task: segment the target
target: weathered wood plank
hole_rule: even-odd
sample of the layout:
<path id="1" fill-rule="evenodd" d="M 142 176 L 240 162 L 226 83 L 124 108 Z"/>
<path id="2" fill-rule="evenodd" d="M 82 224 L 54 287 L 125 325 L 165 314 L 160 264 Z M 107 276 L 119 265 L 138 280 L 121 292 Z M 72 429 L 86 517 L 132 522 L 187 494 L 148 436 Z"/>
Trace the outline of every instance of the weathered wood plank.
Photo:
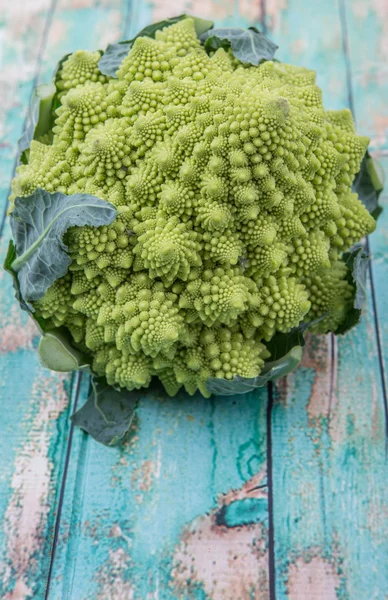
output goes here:
<path id="1" fill-rule="evenodd" d="M 388 4 L 372 1 L 364 5 L 352 0 L 346 0 L 344 4 L 343 17 L 348 33 L 348 67 L 351 78 L 351 100 L 360 134 L 370 136 L 372 153 L 378 158 L 385 171 L 386 180 L 388 173 L 388 107 L 387 103 L 388 91 L 388 47 L 387 43 L 388 23 Z M 376 334 L 379 338 L 379 346 L 385 378 L 384 386 L 387 426 L 388 428 L 388 411 L 386 381 L 388 365 L 388 302 L 386 285 L 388 268 L 387 257 L 387 237 L 388 215 L 386 210 L 379 220 L 377 231 L 369 240 L 370 248 L 373 255 L 372 271 L 375 311 L 377 317 Z M 386 188 L 382 195 L 382 204 L 387 204 L 388 192 Z"/>
<path id="2" fill-rule="evenodd" d="M 79 431 L 75 431 L 49 594 L 50 599 L 107 598 L 211 598 L 215 600 L 243 599 L 268 599 L 268 504 L 266 482 L 266 417 L 267 391 L 243 397 L 207 400 L 198 396 L 193 399 L 184 394 L 173 400 L 158 392 L 144 394 L 138 411 L 136 424 L 123 448 L 104 448 Z M 175 4 L 171 7 L 158 2 L 150 15 L 146 6 L 139 6 L 132 12 L 130 34 L 152 20 L 190 10 L 205 16 L 212 12 L 209 6 L 200 9 Z"/>
<path id="3" fill-rule="evenodd" d="M 155 393 L 145 395 L 141 401 L 134 430 L 122 448 L 104 448 L 79 431 L 75 431 L 57 549 L 50 590 L 50 598 L 93 599 L 111 597 L 124 599 L 135 598 L 211 598 L 215 600 L 267 598 L 267 497 L 265 487 L 251 490 L 265 483 L 266 438 L 265 433 L 265 394 L 251 394 L 238 400 L 220 398 L 212 401 L 197 397 L 193 399 L 183 394 L 173 399 Z"/>
<path id="4" fill-rule="evenodd" d="M 43 598 L 47 579 L 70 425 L 69 418 L 77 393 L 74 382 L 79 378 L 56 374 L 40 367 L 36 353 L 37 331 L 13 300 L 12 284 L 7 274 L 0 270 L 0 365 L 1 395 L 4 407 L 2 418 L 1 453 L 0 519 L 3 525 L 0 531 L 0 596 L 9 600 L 19 600 L 29 597 Z M 51 0 L 29 1 L 22 4 L 0 1 L 1 21 L 0 64 L 1 79 L 0 180 L 0 205 L 5 207 L 16 154 L 16 143 L 21 134 L 30 96 L 35 84 L 42 81 L 49 81 L 55 62 L 67 52 L 82 46 L 95 48 L 99 41 L 105 44 L 108 39 L 119 38 L 126 8 L 124 2 L 79 2 L 70 0 L 59 3 L 54 15 Z M 3 263 L 10 233 L 6 222 L 0 245 L 0 263 Z"/>
<path id="5" fill-rule="evenodd" d="M 12 300 L 12 284 L 2 270 L 0 276 L 0 370 L 2 411 L 0 510 L 0 520 L 3 525 L 0 531 L 0 595 L 8 600 L 25 598 L 36 592 L 42 597 L 44 593 L 44 581 L 42 574 L 47 567 L 51 545 L 50 540 L 52 517 L 52 506 L 63 461 L 63 443 L 68 433 L 67 407 L 69 402 L 70 379 L 49 373 L 39 366 L 35 352 L 36 330 Z M 23 11 L 14 3 L 2 2 L 0 69 L 1 76 L 0 131 L 0 196 L 1 214 L 7 201 L 9 185 L 14 165 L 17 140 L 21 133 L 29 100 L 39 69 L 39 64 L 44 44 L 44 34 L 50 22 L 52 0 L 43 0 L 38 3 L 30 1 L 24 3 Z M 0 245 L 0 263 L 4 260 L 9 232 L 6 226 Z"/>
<path id="6" fill-rule="evenodd" d="M 368 282 L 369 301 L 361 326 L 336 342 L 330 337 L 310 340 L 301 368 L 277 388 L 272 414 L 272 442 L 276 583 L 276 597 L 290 599 L 385 598 L 388 588 L 387 574 L 384 565 L 388 559 L 387 532 L 387 497 L 384 410 L 373 307 Z M 318 73 L 318 83 L 323 88 L 325 105 L 330 109 L 347 106 L 346 59 L 343 50 L 339 5 L 335 1 L 309 4 L 292 0 L 282 9 L 269 6 L 268 24 L 280 46 L 279 58 L 316 69 Z"/>

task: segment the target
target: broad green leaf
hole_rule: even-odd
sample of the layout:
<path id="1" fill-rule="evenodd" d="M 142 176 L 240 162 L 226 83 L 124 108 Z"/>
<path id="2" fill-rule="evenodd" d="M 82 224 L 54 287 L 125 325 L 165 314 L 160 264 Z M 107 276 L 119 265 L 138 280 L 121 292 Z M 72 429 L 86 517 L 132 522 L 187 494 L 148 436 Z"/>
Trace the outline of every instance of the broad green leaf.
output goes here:
<path id="1" fill-rule="evenodd" d="M 15 293 L 15 297 L 19 304 L 22 310 L 26 311 L 33 320 L 34 320 L 42 334 L 47 330 L 47 325 L 45 320 L 41 317 L 37 317 L 32 306 L 27 302 L 23 298 L 20 291 L 20 287 L 18 278 L 16 272 L 12 268 L 12 264 L 16 258 L 16 252 L 13 240 L 10 240 L 7 253 L 3 267 L 5 271 L 11 275 L 13 282 L 13 286 Z"/>
<path id="2" fill-rule="evenodd" d="M 97 226 L 106 225 L 112 223 L 116 215 L 116 209 L 108 202 L 87 194 L 77 194 L 70 196 L 57 192 L 52 194 L 42 189 L 37 189 L 33 194 L 27 197 L 16 197 L 15 206 L 10 218 L 12 231 L 16 250 L 16 258 L 10 265 L 13 271 L 17 273 L 22 299 L 26 302 L 36 300 L 42 297 L 55 280 L 65 275 L 71 262 L 70 257 L 66 254 L 67 248 L 61 238 L 69 227 L 86 225 Z"/>
<path id="3" fill-rule="evenodd" d="M 348 281 L 353 287 L 353 306 L 347 313 L 346 318 L 336 330 L 335 334 L 344 334 L 360 322 L 363 307 L 365 303 L 367 294 L 366 285 L 367 276 L 370 259 L 369 255 L 362 246 L 357 246 L 352 250 L 344 254 L 342 259 L 346 264 L 348 268 Z"/>
<path id="4" fill-rule="evenodd" d="M 38 353 L 41 364 L 45 367 L 54 371 L 65 372 L 86 368 L 90 365 L 88 359 L 83 353 L 72 346 L 69 336 L 66 330 L 62 329 L 54 329 L 44 334 L 41 339 L 38 348 Z"/>
<path id="5" fill-rule="evenodd" d="M 243 63 L 258 66 L 262 60 L 272 60 L 278 46 L 268 39 L 265 35 L 255 28 L 252 27 L 247 29 L 239 28 L 221 28 L 208 31 L 201 35 L 200 38 L 204 45 L 207 52 L 214 51 L 221 47 L 226 50 L 230 47 L 235 57 Z"/>
<path id="6" fill-rule="evenodd" d="M 133 42 L 134 40 L 124 41 L 113 44 L 109 44 L 106 49 L 102 57 L 99 62 L 99 69 L 102 74 L 115 78 L 116 77 L 116 73 L 125 57 L 126 57 L 130 50 Z"/>
<path id="7" fill-rule="evenodd" d="M 29 147 L 32 141 L 40 138 L 47 134 L 51 131 L 53 125 L 52 108 L 53 99 L 56 92 L 56 86 L 53 83 L 39 86 L 34 90 L 30 105 L 25 129 L 18 143 L 18 160 L 24 164 L 28 162 Z"/>
<path id="8" fill-rule="evenodd" d="M 141 30 L 134 38 L 114 44 L 109 44 L 102 57 L 99 62 L 99 70 L 105 75 L 112 77 L 116 77 L 116 72 L 120 66 L 122 61 L 126 56 L 135 40 L 140 37 L 149 37 L 154 38 L 157 31 L 174 24 L 189 17 L 193 18 L 196 32 L 198 37 L 214 26 L 214 22 L 189 15 L 184 14 L 176 17 L 172 17 L 150 25 Z"/>
<path id="9" fill-rule="evenodd" d="M 92 390 L 85 404 L 77 411 L 72 415 L 71 419 L 75 425 L 79 427 L 88 433 L 99 442 L 105 445 L 110 446 L 117 444 L 129 429 L 132 423 L 138 401 L 142 394 L 140 392 L 118 391 L 107 384 L 105 378 L 92 378 Z"/>
<path id="10" fill-rule="evenodd" d="M 22 309 L 30 314 L 33 310 L 32 306 L 27 303 L 23 298 L 20 291 L 20 287 L 18 278 L 17 273 L 13 270 L 12 266 L 17 257 L 14 243 L 12 239 L 9 242 L 8 248 L 4 264 L 3 265 L 4 270 L 9 273 L 12 277 L 13 281 L 13 285 L 15 293 L 15 297 L 19 303 Z"/>
<path id="11" fill-rule="evenodd" d="M 362 161 L 360 169 L 354 180 L 352 188 L 353 192 L 358 193 L 360 199 L 371 214 L 375 219 L 379 216 L 383 209 L 378 203 L 379 197 L 384 185 L 384 172 L 379 162 L 370 155 L 368 151 L 367 151 Z"/>

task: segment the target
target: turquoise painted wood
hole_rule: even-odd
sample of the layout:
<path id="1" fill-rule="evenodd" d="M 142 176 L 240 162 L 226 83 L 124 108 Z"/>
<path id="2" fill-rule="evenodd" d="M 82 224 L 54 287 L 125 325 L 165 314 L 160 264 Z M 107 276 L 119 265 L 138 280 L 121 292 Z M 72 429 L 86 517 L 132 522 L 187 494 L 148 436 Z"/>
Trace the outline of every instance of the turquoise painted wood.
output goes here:
<path id="1" fill-rule="evenodd" d="M 144 394 L 131 435 L 120 448 L 105 448 L 69 425 L 69 413 L 85 400 L 88 390 L 87 378 L 60 376 L 40 367 L 35 355 L 36 333 L 11 300 L 10 282 L 0 273 L 0 395 L 3 409 L 0 432 L 0 597 L 9 600 L 40 599 L 59 600 L 275 600 L 363 600 L 388 598 L 388 496 L 386 452 L 385 372 L 388 353 L 386 213 L 370 243 L 373 254 L 368 304 L 361 327 L 337 341 L 330 337 L 310 340 L 300 369 L 278 386 L 242 397 L 207 400 L 181 395 L 174 400 L 158 394 Z M 195 2 L 156 0 L 149 4 L 118 0 L 28 0 L 22 3 L 0 0 L 0 202 L 5 205 L 19 137 L 34 83 L 48 80 L 54 63 L 64 54 L 80 47 L 91 49 L 133 34 L 150 21 L 188 11 L 216 19 L 218 24 L 264 24 L 280 48 L 278 58 L 317 69 L 327 108 L 340 108 L 352 103 L 361 134 L 372 132 L 372 149 L 387 167 L 387 9 L 379 0 L 328 0 L 321 3 L 258 1 Z M 6 225 L 2 232 L 0 251 L 2 261 L 10 231 Z"/>
<path id="2" fill-rule="evenodd" d="M 383 325 L 387 317 L 383 309 L 384 298 L 386 244 L 381 233 L 387 218 L 386 213 L 379 224 L 376 240 L 371 241 L 373 252 L 380 251 L 380 261 L 373 260 L 373 275 L 379 261 L 375 303 L 368 280 L 368 302 L 361 326 L 343 338 L 312 340 L 300 369 L 278 386 L 272 411 L 272 437 L 276 589 L 276 598 L 385 598 L 388 590 L 388 575 L 386 564 L 388 551 L 386 514 L 388 506 L 385 392 L 379 361 L 380 346 L 378 342 L 375 318 Z M 380 46 L 381 32 L 376 22 L 361 20 L 354 24 L 354 13 L 360 5 L 349 0 L 346 5 L 333 0 L 320 4 L 290 0 L 286 8 L 274 13 L 268 24 L 274 38 L 281 41 L 280 58 L 317 69 L 326 107 L 337 108 L 351 105 L 356 117 L 361 113 L 360 134 L 372 133 L 372 148 L 376 149 L 375 121 L 385 114 L 383 81 L 372 88 L 370 101 L 354 81 L 360 68 L 366 77 L 369 64 L 378 61 L 373 46 Z M 304 27 L 297 27 L 297 20 L 302 13 Z"/>

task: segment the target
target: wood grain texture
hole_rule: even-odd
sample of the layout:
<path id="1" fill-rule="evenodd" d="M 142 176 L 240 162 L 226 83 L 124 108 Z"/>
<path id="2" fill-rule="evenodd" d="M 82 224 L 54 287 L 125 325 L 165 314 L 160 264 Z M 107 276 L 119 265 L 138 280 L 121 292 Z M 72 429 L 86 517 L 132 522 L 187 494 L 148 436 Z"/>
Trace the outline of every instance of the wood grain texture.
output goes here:
<path id="1" fill-rule="evenodd" d="M 2 401 L 2 421 L 0 443 L 1 460 L 0 517 L 3 526 L 0 530 L 0 596 L 8 600 L 31 597 L 33 593 L 44 596 L 44 575 L 47 571 L 51 546 L 50 536 L 55 501 L 62 474 L 64 443 L 69 431 L 68 414 L 71 380 L 46 371 L 39 366 L 35 350 L 37 331 L 12 299 L 12 284 L 2 270 L 0 276 L 0 394 Z M 31 93 L 38 77 L 45 40 L 52 13 L 51 1 L 29 2 L 1 2 L 0 131 L 0 194 L 1 214 L 6 204 L 10 180 L 14 166 L 17 140 L 21 133 Z M 3 263 L 9 236 L 9 228 L 6 224 L 0 244 L 0 262 Z"/>
<path id="2" fill-rule="evenodd" d="M 267 499 L 265 485 L 266 448 L 265 443 L 265 395 L 251 394 L 239 400 L 221 398 L 209 401 L 198 396 L 193 399 L 183 394 L 172 400 L 161 393 L 152 393 L 141 400 L 135 425 L 129 438 L 121 449 L 102 447 L 79 431 L 75 432 L 49 598 L 107 598 L 111 589 L 115 598 L 203 598 L 248 600 L 267 597 Z"/>
<path id="3" fill-rule="evenodd" d="M 373 0 L 368 4 L 347 0 L 343 8 L 343 17 L 348 33 L 347 53 L 348 57 L 348 69 L 350 77 L 350 100 L 360 134 L 371 137 L 371 149 L 374 156 L 379 160 L 387 178 L 388 170 L 388 58 L 388 3 Z M 371 273 L 374 291 L 374 309 L 376 320 L 375 328 L 383 375 L 382 379 L 385 405 L 385 416 L 388 430 L 388 411 L 386 377 L 388 365 L 388 301 L 386 289 L 387 269 L 387 239 L 388 216 L 386 212 L 382 216 L 376 232 L 369 240 L 370 248 L 373 258 Z M 382 204 L 387 206 L 388 192 L 386 188 L 382 195 Z"/>
<path id="4" fill-rule="evenodd" d="M 0 394 L 7 409 L 1 414 L 0 545 L 0 596 L 10 600 L 107 600 L 333 600 L 388 599 L 388 497 L 384 398 L 388 335 L 386 275 L 387 213 L 370 243 L 374 256 L 367 311 L 360 327 L 337 341 L 330 337 L 310 338 L 301 368 L 269 393 L 265 390 L 242 397 L 207 400 L 182 394 L 173 400 L 156 390 L 145 394 L 129 436 L 120 448 L 105 448 L 69 425 L 68 417 L 75 403 L 85 401 L 89 381 L 53 374 L 39 366 L 35 353 L 36 331 L 11 300 L 10 283 L 0 272 Z M 279 59 L 316 69 L 327 108 L 342 108 L 352 102 L 360 133 L 372 133 L 372 147 L 387 166 L 387 10 L 382 0 L 333 0 L 308 4 L 299 0 L 235 1 L 157 0 L 146 4 L 120 0 L 45 0 L 0 1 L 0 85 L 0 201 L 5 204 L 19 136 L 34 83 L 49 80 L 53 66 L 62 55 L 77 48 L 95 49 L 121 37 L 128 38 L 150 21 L 186 12 L 216 19 L 218 25 L 253 25 L 264 19 L 271 37 L 280 45 Z M 0 249 L 2 261 L 10 231 L 5 226 Z"/>

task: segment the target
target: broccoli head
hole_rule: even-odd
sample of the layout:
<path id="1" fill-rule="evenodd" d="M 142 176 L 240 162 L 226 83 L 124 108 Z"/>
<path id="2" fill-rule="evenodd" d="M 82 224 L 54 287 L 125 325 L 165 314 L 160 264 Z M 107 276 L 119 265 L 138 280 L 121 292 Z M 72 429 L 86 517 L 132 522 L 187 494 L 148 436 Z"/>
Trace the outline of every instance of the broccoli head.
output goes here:
<path id="1" fill-rule="evenodd" d="M 18 167 L 11 198 L 26 196 L 38 187 L 67 194 L 86 192 L 113 203 L 118 213 L 112 225 L 71 227 L 64 237 L 72 261 L 67 275 L 55 282 L 33 308 L 54 327 L 67 327 L 76 345 L 92 357 L 94 371 L 110 383 L 130 390 L 148 386 L 152 377 L 157 375 L 170 395 L 184 387 L 187 392 L 210 395 L 205 382 L 210 378 L 256 377 L 268 356 L 266 345 L 277 332 L 287 332 L 301 323 L 323 317 L 315 327 L 318 332 L 336 331 L 352 301 L 352 291 L 341 255 L 375 228 L 375 221 L 350 188 L 366 150 L 369 139 L 356 135 L 350 111 L 325 111 L 313 71 L 269 60 L 256 66 L 244 64 L 223 48 L 207 53 L 197 38 L 193 19 L 187 18 L 157 32 L 155 38 L 138 37 L 113 78 L 99 72 L 100 52 L 77 51 L 63 62 L 57 76 L 60 104 L 57 109 L 50 144 L 45 140 L 32 142 L 28 164 Z"/>

